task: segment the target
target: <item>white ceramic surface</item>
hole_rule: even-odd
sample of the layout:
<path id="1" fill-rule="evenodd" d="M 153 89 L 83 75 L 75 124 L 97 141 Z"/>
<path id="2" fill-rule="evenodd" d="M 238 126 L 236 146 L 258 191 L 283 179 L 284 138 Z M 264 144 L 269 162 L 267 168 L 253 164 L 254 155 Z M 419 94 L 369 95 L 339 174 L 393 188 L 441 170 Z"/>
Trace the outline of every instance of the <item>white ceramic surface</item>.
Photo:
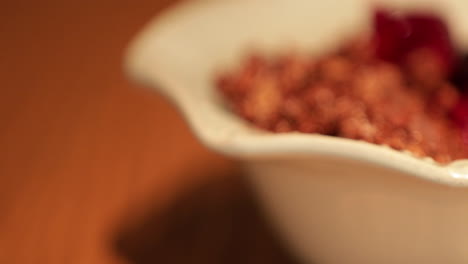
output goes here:
<path id="1" fill-rule="evenodd" d="M 372 8 L 376 4 L 366 0 L 318 1 L 303 0 L 208 0 L 186 2 L 154 20 L 139 34 L 129 48 L 126 64 L 130 76 L 164 93 L 178 106 L 199 139 L 210 148 L 243 161 L 251 176 L 252 184 L 257 188 L 260 199 L 292 250 L 305 262 L 330 263 L 468 263 L 468 160 L 461 160 L 443 167 L 430 159 L 417 159 L 410 154 L 364 142 L 318 135 L 294 133 L 277 135 L 263 132 L 251 127 L 224 108 L 213 85 L 213 78 L 218 70 L 233 66 L 252 48 L 266 52 L 278 52 L 293 47 L 303 51 L 317 53 L 334 47 L 342 38 L 367 29 Z M 446 16 L 458 46 L 468 47 L 468 0 L 455 0 L 433 3 L 421 0 L 408 1 L 388 1 L 394 7 L 434 9 Z"/>

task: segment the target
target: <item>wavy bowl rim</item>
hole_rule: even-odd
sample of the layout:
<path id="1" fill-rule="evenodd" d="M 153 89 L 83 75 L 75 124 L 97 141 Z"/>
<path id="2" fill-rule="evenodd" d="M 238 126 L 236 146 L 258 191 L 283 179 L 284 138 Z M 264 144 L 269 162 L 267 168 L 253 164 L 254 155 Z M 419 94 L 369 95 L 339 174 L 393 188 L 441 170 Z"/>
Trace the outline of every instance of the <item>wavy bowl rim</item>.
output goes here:
<path id="1" fill-rule="evenodd" d="M 446 165 L 439 164 L 431 158 L 419 158 L 406 151 L 398 151 L 384 145 L 378 145 L 362 141 L 316 134 L 292 133 L 277 134 L 262 132 L 251 128 L 240 120 L 232 119 L 228 122 L 236 122 L 245 129 L 233 129 L 221 135 L 214 136 L 213 127 L 208 124 L 207 119 L 201 118 L 204 113 L 197 110 L 197 103 L 174 91 L 183 91 L 182 84 L 165 73 L 162 65 L 155 65 L 151 70 L 146 55 L 150 50 L 154 52 L 155 48 L 151 45 L 160 32 L 171 27 L 173 21 L 185 19 L 193 13 L 210 6 L 231 3 L 242 3 L 242 1 L 227 0 L 223 1 L 205 0 L 187 1 L 170 8 L 163 14 L 151 20 L 137 35 L 131 42 L 125 54 L 124 67 L 129 78 L 156 90 L 164 95 L 175 105 L 185 118 L 194 134 L 205 146 L 223 154 L 242 160 L 259 159 L 273 157 L 284 157 L 285 155 L 306 157 L 310 155 L 325 155 L 351 159 L 370 163 L 399 171 L 429 181 L 446 185 L 460 187 L 468 187 L 468 159 L 458 160 Z"/>

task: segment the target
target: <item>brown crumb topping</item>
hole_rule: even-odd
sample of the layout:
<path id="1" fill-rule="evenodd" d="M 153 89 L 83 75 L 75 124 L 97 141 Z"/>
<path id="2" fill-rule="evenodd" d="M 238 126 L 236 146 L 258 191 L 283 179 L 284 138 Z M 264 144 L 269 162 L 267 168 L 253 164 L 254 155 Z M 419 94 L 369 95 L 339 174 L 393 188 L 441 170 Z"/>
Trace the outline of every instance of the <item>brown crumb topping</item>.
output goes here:
<path id="1" fill-rule="evenodd" d="M 237 71 L 221 75 L 216 84 L 235 113 L 260 128 L 279 133 L 295 131 L 306 133 L 317 133 L 365 141 L 377 144 L 384 144 L 398 150 L 407 150 L 419 157 L 429 156 L 442 163 L 468 157 L 468 150 L 463 144 L 459 132 L 446 115 L 458 100 L 458 94 L 453 86 L 438 75 L 430 60 L 421 59 L 431 57 L 420 50 L 412 56 L 409 69 L 402 69 L 392 64 L 373 58 L 363 46 L 354 42 L 333 53 L 314 58 L 292 54 L 273 59 L 267 59 L 258 55 L 250 56 Z"/>

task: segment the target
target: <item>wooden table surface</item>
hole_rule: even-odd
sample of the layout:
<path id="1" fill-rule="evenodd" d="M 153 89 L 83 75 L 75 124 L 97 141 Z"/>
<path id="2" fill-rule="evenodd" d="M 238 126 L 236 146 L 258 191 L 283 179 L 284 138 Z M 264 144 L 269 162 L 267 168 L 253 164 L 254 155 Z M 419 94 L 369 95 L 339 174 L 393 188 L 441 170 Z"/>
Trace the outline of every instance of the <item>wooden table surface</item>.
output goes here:
<path id="1" fill-rule="evenodd" d="M 215 177 L 233 169 L 232 163 L 206 149 L 197 142 L 175 109 L 160 96 L 128 81 L 122 72 L 122 54 L 127 43 L 151 17 L 175 2 L 170 0 L 43 0 L 6 0 L 0 9 L 0 72 L 1 76 L 0 121 L 0 263 L 23 264 L 126 263 L 114 251 L 111 245 L 116 227 L 143 213 L 150 204 L 153 209 L 163 206 L 185 188 L 208 177 Z"/>

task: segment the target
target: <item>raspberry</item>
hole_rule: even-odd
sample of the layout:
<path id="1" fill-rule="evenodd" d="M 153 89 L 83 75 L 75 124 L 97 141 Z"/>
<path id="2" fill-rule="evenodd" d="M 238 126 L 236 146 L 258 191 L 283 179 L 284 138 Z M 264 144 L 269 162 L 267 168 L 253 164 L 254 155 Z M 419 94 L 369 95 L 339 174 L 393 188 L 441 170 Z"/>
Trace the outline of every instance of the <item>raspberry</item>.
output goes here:
<path id="1" fill-rule="evenodd" d="M 466 97 L 461 98 L 452 110 L 451 115 L 454 122 L 459 128 L 468 132 L 468 96 L 464 96 Z"/>
<path id="2" fill-rule="evenodd" d="M 411 13 L 404 15 L 400 15 L 397 13 L 392 13 L 386 10 L 380 9 L 375 12 L 374 17 L 374 34 L 373 38 L 376 55 L 381 59 L 401 65 L 405 64 L 409 54 L 420 49 L 427 49 L 432 51 L 437 57 L 444 76 L 448 76 L 453 71 L 455 60 L 455 53 L 448 29 L 442 19 L 434 15 L 422 13 Z"/>

